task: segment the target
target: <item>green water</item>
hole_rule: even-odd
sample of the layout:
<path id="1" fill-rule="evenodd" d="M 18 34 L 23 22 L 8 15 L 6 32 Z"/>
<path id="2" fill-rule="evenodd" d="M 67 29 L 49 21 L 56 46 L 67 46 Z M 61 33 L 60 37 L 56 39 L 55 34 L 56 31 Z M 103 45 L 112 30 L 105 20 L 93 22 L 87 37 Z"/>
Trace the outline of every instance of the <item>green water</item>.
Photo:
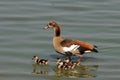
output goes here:
<path id="1" fill-rule="evenodd" d="M 120 53 L 119 54 L 120 50 L 119 51 L 120 45 L 120 4 L 120 0 L 0 0 L 0 80 L 69 80 L 76 80 L 80 79 L 91 80 L 119 80 L 120 78 L 120 57 L 119 59 Z M 97 54 L 93 53 L 86 55 L 83 56 L 83 59 L 80 66 L 74 69 L 75 70 L 65 71 L 56 69 L 56 57 L 61 57 L 63 58 L 64 56 L 57 54 L 54 50 L 52 44 L 53 33 L 52 29 L 47 31 L 42 29 L 42 27 L 46 25 L 49 21 L 53 21 L 52 20 L 56 21 L 61 25 L 62 31 L 62 36 L 66 38 L 72 38 L 81 40 L 96 44 L 98 47 L 99 53 Z M 41 57 L 42 58 L 47 58 L 49 61 L 49 65 L 45 66 L 41 66 L 33 65 L 32 57 L 33 55 L 37 55 Z M 72 57 L 75 58 L 77 57 Z"/>

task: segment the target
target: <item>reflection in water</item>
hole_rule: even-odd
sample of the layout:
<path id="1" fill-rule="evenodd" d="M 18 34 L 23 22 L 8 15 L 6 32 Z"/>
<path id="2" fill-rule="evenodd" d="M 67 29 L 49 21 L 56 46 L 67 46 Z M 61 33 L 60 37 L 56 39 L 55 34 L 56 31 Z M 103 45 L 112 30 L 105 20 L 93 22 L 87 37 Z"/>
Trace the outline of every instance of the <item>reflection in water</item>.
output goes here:
<path id="1" fill-rule="evenodd" d="M 36 74 L 48 74 L 48 71 L 46 70 L 44 65 L 42 66 L 41 67 L 40 71 L 38 67 L 40 66 L 36 64 L 33 64 L 33 73 Z"/>
<path id="2" fill-rule="evenodd" d="M 53 68 L 55 78 L 56 77 L 64 77 L 75 78 L 80 77 L 81 78 L 85 78 L 96 77 L 97 76 L 96 73 L 97 71 L 96 70 L 98 69 L 98 65 L 84 66 L 86 65 L 79 65 L 81 66 L 77 66 L 73 69 L 69 70 L 59 69 L 56 67 Z M 49 68 L 48 70 L 49 66 L 42 66 L 34 64 L 33 65 L 33 73 L 35 74 L 39 74 L 50 75 L 48 74 L 49 70 Z"/>
<path id="3" fill-rule="evenodd" d="M 74 69 L 69 70 L 65 70 L 56 68 L 54 70 L 56 73 L 56 75 L 54 76 L 59 77 L 68 77 L 72 78 L 79 77 L 83 78 L 96 77 L 96 71 L 98 67 L 98 65 L 89 66 L 85 66 L 81 65 L 79 66 L 78 66 Z"/>

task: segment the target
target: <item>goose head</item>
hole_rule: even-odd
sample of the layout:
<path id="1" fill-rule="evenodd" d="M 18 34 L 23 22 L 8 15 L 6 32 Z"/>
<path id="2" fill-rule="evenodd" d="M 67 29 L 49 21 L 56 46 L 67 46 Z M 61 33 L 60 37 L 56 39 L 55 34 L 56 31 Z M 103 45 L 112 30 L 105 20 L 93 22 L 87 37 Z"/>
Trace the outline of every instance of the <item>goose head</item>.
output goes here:
<path id="1" fill-rule="evenodd" d="M 42 29 L 45 29 L 54 28 L 58 26 L 58 25 L 55 21 L 51 21 Z"/>

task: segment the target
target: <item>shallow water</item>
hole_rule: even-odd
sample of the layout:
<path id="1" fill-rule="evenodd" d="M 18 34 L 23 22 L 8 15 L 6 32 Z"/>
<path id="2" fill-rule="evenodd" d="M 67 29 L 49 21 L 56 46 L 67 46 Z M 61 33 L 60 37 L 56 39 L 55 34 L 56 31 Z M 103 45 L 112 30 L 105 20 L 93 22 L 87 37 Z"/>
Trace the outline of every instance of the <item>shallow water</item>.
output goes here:
<path id="1" fill-rule="evenodd" d="M 120 22 L 120 0 L 0 0 L 0 80 L 56 80 L 66 80 L 68 79 L 73 80 L 77 79 L 96 80 L 119 80 L 120 78 L 120 66 L 119 62 L 120 60 L 119 56 L 120 56 L 119 52 L 120 44 L 119 46 L 120 40 L 120 26 L 119 28 Z M 56 64 L 55 62 L 56 57 L 61 57 L 63 58 L 64 56 L 57 54 L 54 50 L 52 46 L 52 41 L 53 33 L 52 29 L 47 31 L 42 29 L 42 27 L 46 25 L 51 20 L 57 21 L 62 27 L 62 36 L 66 38 L 72 38 L 90 42 L 91 43 L 93 43 L 97 45 L 99 49 L 99 53 L 97 54 L 93 53 L 86 55 L 83 56 L 83 59 L 80 66 L 70 71 L 66 71 L 60 70 L 55 68 Z M 49 59 L 49 65 L 45 66 L 40 66 L 34 65 L 32 59 L 31 59 L 33 55 L 37 55 L 43 58 Z M 72 57 L 75 58 L 77 57 Z"/>

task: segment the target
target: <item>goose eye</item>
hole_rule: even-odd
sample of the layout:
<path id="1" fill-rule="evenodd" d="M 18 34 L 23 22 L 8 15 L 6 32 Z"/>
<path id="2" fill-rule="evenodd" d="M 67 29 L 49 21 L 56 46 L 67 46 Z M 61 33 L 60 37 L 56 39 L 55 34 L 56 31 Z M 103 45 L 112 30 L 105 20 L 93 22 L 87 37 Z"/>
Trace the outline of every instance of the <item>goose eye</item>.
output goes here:
<path id="1" fill-rule="evenodd" d="M 49 25 L 54 27 L 56 25 L 55 22 L 49 22 Z"/>
<path id="2" fill-rule="evenodd" d="M 49 23 L 50 26 L 52 26 L 52 23 Z"/>

